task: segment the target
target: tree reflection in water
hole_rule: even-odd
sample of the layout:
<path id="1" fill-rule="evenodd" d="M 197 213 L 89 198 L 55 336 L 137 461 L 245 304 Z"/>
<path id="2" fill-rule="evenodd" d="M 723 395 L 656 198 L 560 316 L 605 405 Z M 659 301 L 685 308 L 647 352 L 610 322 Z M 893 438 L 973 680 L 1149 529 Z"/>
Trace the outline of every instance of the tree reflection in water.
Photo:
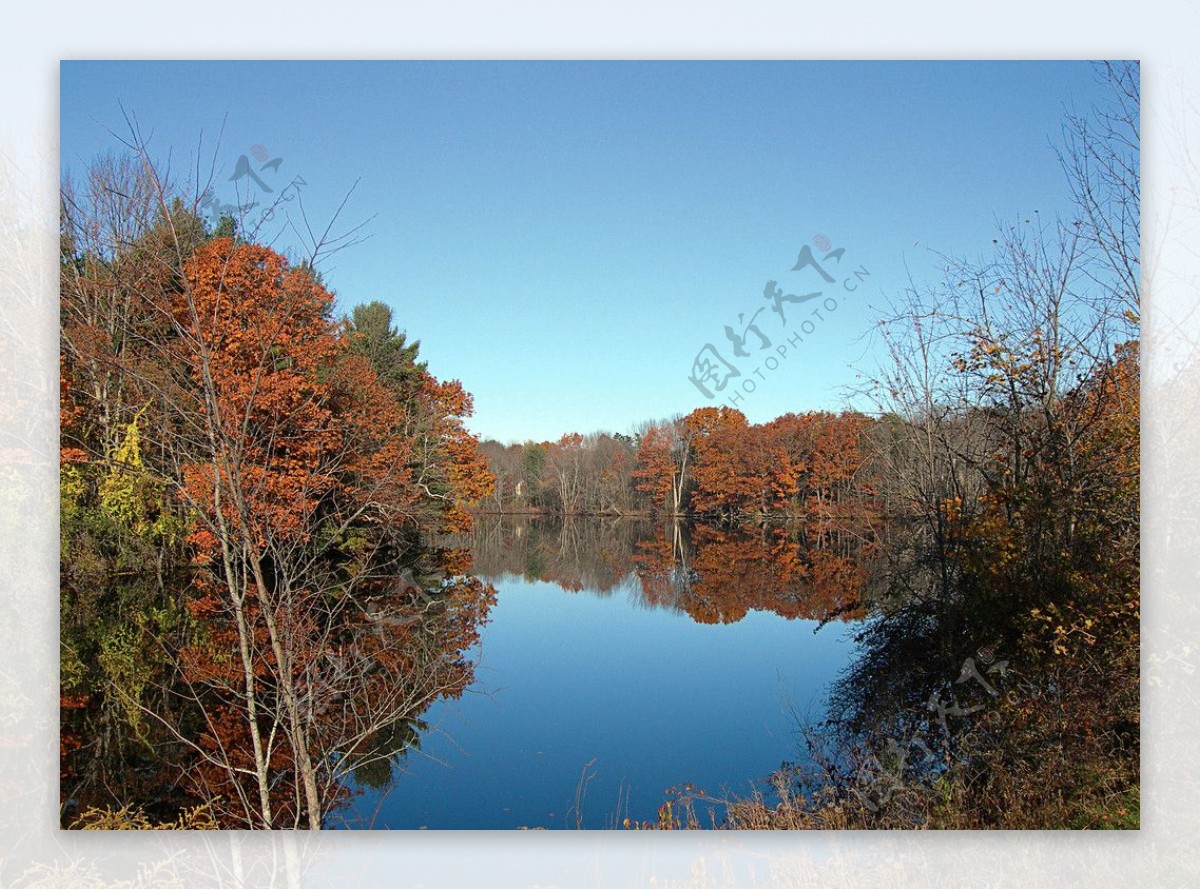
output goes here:
<path id="1" fill-rule="evenodd" d="M 477 574 L 488 579 L 509 575 L 556 584 L 566 590 L 608 595 L 630 581 L 642 605 L 685 613 L 701 624 L 739 622 L 751 610 L 769 611 L 787 618 L 805 618 L 819 621 L 860 619 L 874 595 L 872 580 L 878 571 L 879 550 L 867 530 L 833 526 L 817 529 L 792 526 L 748 530 L 675 522 L 656 523 L 642 520 L 483 516 L 471 541 Z"/>
<path id="2" fill-rule="evenodd" d="M 421 715 L 434 701 L 459 697 L 474 680 L 474 663 L 468 656 L 495 600 L 495 589 L 471 574 L 470 553 L 466 549 L 426 547 L 363 568 L 353 596 L 331 593 L 319 627 L 301 627 L 314 642 L 294 669 L 303 675 L 310 750 L 314 751 L 327 826 L 336 825 L 354 787 L 380 789 L 393 783 L 399 762 L 420 743 Z M 93 679 L 63 707 L 62 821 L 68 826 L 92 808 L 106 810 L 136 799 L 147 817 L 170 819 L 179 808 L 205 804 L 222 828 L 249 822 L 240 803 L 252 797 L 244 722 L 226 714 L 237 706 L 238 677 L 229 668 L 229 639 L 219 619 L 205 621 L 201 634 L 181 618 L 146 635 L 137 662 L 130 660 L 118 678 L 137 675 L 137 697 L 113 683 L 112 652 L 96 643 L 103 631 L 73 622 L 63 623 L 64 651 L 77 661 L 79 674 Z M 270 761 L 272 806 L 277 822 L 285 826 L 299 819 L 301 807 L 294 764 L 280 745 Z M 156 578 L 133 578 L 96 593 L 64 581 L 64 597 L 80 598 L 88 594 L 124 600 L 163 596 Z M 197 611 L 196 594 L 185 580 L 175 579 L 188 615 Z M 265 736 L 273 727 L 270 713 L 259 716 Z"/>

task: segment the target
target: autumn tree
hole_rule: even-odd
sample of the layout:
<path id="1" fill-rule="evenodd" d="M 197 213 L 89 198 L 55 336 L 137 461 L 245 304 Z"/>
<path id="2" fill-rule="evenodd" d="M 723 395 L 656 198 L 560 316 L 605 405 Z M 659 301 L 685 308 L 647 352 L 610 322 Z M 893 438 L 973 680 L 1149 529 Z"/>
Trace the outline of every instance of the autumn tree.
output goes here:
<path id="1" fill-rule="evenodd" d="M 590 475 L 594 481 L 588 486 L 588 498 L 591 512 L 606 515 L 612 514 L 621 515 L 636 511 L 633 475 L 635 458 L 631 439 L 621 434 L 610 435 L 601 433 L 593 436 L 589 465 Z"/>
<path id="2" fill-rule="evenodd" d="M 488 440 L 481 443 L 480 449 L 496 481 L 492 494 L 486 501 L 483 509 L 489 512 L 519 512 L 524 509 L 522 475 L 521 466 L 524 448 L 519 444 L 506 445 L 494 440 Z"/>
<path id="3" fill-rule="evenodd" d="M 231 773 L 252 768 L 255 779 L 256 806 L 243 808 L 267 825 L 276 825 L 271 790 L 278 769 L 293 769 L 303 804 L 292 809 L 297 822 L 320 828 L 324 812 L 320 774 L 329 756 L 310 740 L 314 675 L 332 622 L 321 618 L 323 600 L 331 594 L 321 551 L 356 527 L 370 523 L 396 525 L 412 519 L 419 499 L 406 468 L 410 444 L 402 435 L 403 413 L 363 359 L 346 351 L 332 322 L 332 297 L 306 269 L 293 269 L 269 249 L 220 238 L 197 251 L 185 268 L 187 286 L 174 295 L 172 308 L 179 335 L 174 351 L 191 380 L 195 437 L 178 443 L 182 496 L 194 519 L 189 541 L 209 573 L 188 608 L 203 627 L 228 625 L 240 667 L 236 697 L 210 712 L 208 737 L 217 739 L 229 720 L 239 718 L 247 738 L 203 751 L 201 756 Z M 185 677 L 212 682 L 222 678 L 202 667 L 206 660 L 194 645 L 184 652 Z M 235 753 L 249 749 L 253 764 L 238 764 Z"/>
<path id="4" fill-rule="evenodd" d="M 801 469 L 784 448 L 770 439 L 770 429 L 749 425 L 744 415 L 734 408 L 699 408 L 684 418 L 683 425 L 691 435 L 693 444 L 695 489 L 690 504 L 697 514 L 710 514 L 729 521 L 741 514 L 752 514 L 762 519 L 785 505 L 796 493 Z"/>
<path id="5" fill-rule="evenodd" d="M 679 516 L 685 513 L 692 482 L 692 432 L 682 424 L 680 417 L 671 420 L 644 425 L 640 434 L 637 455 L 637 465 L 633 472 L 637 491 L 649 496 L 654 507 L 672 516 Z"/>
<path id="6" fill-rule="evenodd" d="M 213 236 L 137 146 L 130 161 L 96 168 L 84 197 L 63 186 L 63 449 L 65 576 L 76 570 L 80 522 L 103 522 L 175 554 L 186 573 L 143 602 L 96 648 L 111 670 L 100 689 L 138 734 L 154 730 L 174 743 L 176 762 L 195 791 L 209 797 L 224 825 L 322 828 L 354 767 L 387 756 L 388 728 L 409 719 L 434 696 L 460 690 L 467 677 L 461 656 L 487 609 L 491 590 L 464 577 L 461 561 L 414 584 L 411 568 L 396 594 L 386 596 L 421 530 L 462 527 L 468 506 L 488 492 L 491 478 L 463 421 L 471 412 L 470 397 L 455 380 L 444 384 L 431 377 L 377 309 L 358 314 L 365 334 L 335 321 L 332 297 L 313 267 L 239 238 Z M 76 683 L 88 653 L 64 644 L 67 683 Z M 82 597 L 65 605 L 65 629 L 87 614 Z M 100 589 L 91 602 L 104 615 L 121 614 Z"/>
<path id="7" fill-rule="evenodd" d="M 462 531 L 470 526 L 469 508 L 492 494 L 496 482 L 476 439 L 464 425 L 473 412 L 473 398 L 457 380 L 438 381 L 417 358 L 420 341 L 406 342 L 406 335 L 395 328 L 391 308 L 379 301 L 355 307 L 350 318 L 343 320 L 352 352 L 365 358 L 379 379 L 380 384 L 394 395 L 404 412 L 404 436 L 412 443 L 408 467 L 414 484 L 420 489 L 434 515 L 425 517 L 447 531 Z"/>
<path id="8" fill-rule="evenodd" d="M 1000 709 L 987 721 L 1006 730 L 989 737 L 994 748 L 966 769 L 971 787 L 1006 787 L 1014 800 L 1070 775 L 1062 800 L 1105 800 L 1136 787 L 1137 767 L 1140 530 L 1138 512 L 1140 262 L 1138 239 L 1139 152 L 1137 63 L 1121 63 L 1100 69 L 1112 89 L 1111 102 L 1067 122 L 1068 141 L 1060 153 L 1075 202 L 1067 216 L 1048 220 L 1035 212 L 999 229 L 990 256 L 978 261 L 945 260 L 946 279 L 934 288 L 910 291 L 880 327 L 889 361 L 873 383 L 881 416 L 871 456 L 882 494 L 896 515 L 920 519 L 889 554 L 902 567 L 907 596 L 874 622 L 856 682 L 871 693 L 853 695 L 857 718 L 905 720 L 913 701 L 929 700 L 929 680 L 910 661 L 916 639 L 940 672 L 974 647 L 1002 645 L 1019 660 L 1034 689 L 1054 689 L 1054 706 L 1035 700 Z M 1047 748 L 1060 753 L 1032 770 L 1027 765 Z M 906 690 L 898 711 L 884 705 L 894 689 Z"/>

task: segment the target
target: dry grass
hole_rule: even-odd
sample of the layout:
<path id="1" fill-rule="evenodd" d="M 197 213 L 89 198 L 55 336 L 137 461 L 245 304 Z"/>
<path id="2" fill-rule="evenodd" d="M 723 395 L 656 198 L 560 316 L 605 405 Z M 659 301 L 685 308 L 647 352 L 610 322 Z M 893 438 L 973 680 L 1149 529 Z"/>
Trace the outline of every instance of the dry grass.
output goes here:
<path id="1" fill-rule="evenodd" d="M 69 826 L 71 830 L 217 830 L 221 827 L 215 821 L 208 805 L 202 805 L 182 810 L 175 820 L 168 822 L 153 822 L 142 810 L 127 805 L 118 809 L 91 807 L 82 812 Z"/>

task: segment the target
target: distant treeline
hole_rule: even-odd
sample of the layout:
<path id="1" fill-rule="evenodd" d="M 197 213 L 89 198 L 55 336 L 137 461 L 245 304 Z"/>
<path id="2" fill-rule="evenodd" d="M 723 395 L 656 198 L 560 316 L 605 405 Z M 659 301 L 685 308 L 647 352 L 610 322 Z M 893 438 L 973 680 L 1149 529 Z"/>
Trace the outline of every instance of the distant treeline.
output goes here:
<path id="1" fill-rule="evenodd" d="M 780 518 L 838 518 L 876 508 L 880 488 L 864 458 L 874 450 L 869 440 L 880 435 L 879 423 L 857 412 L 787 414 L 767 423 L 753 425 L 736 409 L 708 407 L 666 420 L 643 423 L 631 436 L 619 433 L 567 434 L 555 442 L 528 442 L 506 446 L 491 440 L 481 446 L 497 482 L 493 493 L 481 503 L 481 511 L 501 513 L 544 513 L 564 515 L 673 515 L 723 521 Z"/>

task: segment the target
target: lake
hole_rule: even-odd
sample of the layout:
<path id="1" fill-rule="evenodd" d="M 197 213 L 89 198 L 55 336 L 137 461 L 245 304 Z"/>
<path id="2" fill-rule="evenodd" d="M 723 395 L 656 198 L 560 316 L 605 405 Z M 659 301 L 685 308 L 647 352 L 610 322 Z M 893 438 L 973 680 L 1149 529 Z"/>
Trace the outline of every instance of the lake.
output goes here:
<path id="1" fill-rule="evenodd" d="M 476 663 L 474 682 L 459 699 L 435 701 L 422 716 L 418 742 L 403 757 L 388 788 L 360 788 L 343 816 L 351 826 L 402 829 L 613 828 L 625 820 L 654 820 L 670 789 L 690 784 L 713 797 L 769 791 L 768 776 L 783 763 L 805 757 L 799 726 L 822 718 L 829 686 L 851 661 L 865 571 L 851 545 L 826 542 L 816 550 L 787 530 L 752 534 L 599 520 L 558 521 L 485 517 L 470 541 L 475 575 L 495 585 L 497 599 L 477 645 L 466 654 Z"/>

